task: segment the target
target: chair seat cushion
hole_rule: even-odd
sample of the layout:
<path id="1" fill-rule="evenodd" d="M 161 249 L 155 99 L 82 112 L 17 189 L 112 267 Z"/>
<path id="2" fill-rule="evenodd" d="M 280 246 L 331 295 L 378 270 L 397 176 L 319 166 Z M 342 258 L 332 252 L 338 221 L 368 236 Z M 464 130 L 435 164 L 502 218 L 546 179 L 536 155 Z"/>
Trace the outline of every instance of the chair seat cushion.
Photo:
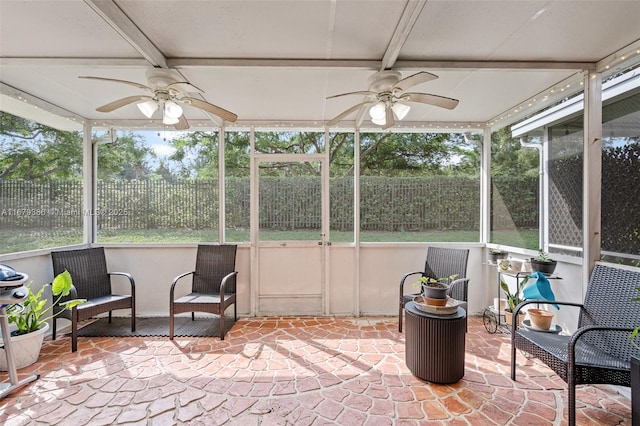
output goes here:
<path id="1" fill-rule="evenodd" d="M 536 355 L 543 352 L 555 358 L 562 364 L 566 364 L 568 360 L 568 346 L 571 336 L 562 335 L 535 331 L 523 329 L 519 329 L 516 333 L 516 346 L 521 349 Z M 576 348 L 576 366 L 603 368 L 625 371 L 630 369 L 630 361 L 614 356 L 595 345 L 584 342 L 578 341 Z"/>
<path id="2" fill-rule="evenodd" d="M 194 292 L 181 297 L 176 299 L 174 303 L 181 304 L 189 303 L 198 304 L 220 304 L 221 299 L 219 294 L 214 294 L 196 293 Z M 235 295 L 233 294 L 225 294 L 225 302 Z"/>
<path id="3" fill-rule="evenodd" d="M 98 305 L 105 305 L 113 303 L 119 303 L 131 299 L 131 295 L 117 295 L 113 294 L 115 295 L 110 295 L 93 298 L 88 300 L 84 303 L 77 306 L 78 310 L 90 309 Z"/>
<path id="4" fill-rule="evenodd" d="M 115 310 L 132 308 L 133 302 L 132 296 L 128 295 L 108 295 L 89 299 L 84 303 L 80 305 L 77 305 L 77 320 L 82 321 L 103 313 Z M 71 309 L 66 309 L 60 316 L 64 318 L 71 319 L 72 312 Z"/>

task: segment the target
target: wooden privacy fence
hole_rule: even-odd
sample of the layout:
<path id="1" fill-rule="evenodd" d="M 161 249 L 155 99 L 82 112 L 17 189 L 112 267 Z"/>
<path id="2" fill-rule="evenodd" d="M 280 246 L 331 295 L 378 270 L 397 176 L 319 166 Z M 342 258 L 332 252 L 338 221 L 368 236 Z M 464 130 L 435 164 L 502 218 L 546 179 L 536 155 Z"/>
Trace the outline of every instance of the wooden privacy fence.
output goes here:
<path id="1" fill-rule="evenodd" d="M 218 223 L 219 201 L 218 181 L 214 179 L 196 179 L 174 182 L 155 180 L 99 181 L 97 187 L 98 210 L 85 212 L 82 208 L 82 182 L 51 180 L 43 181 L 0 181 L 0 229 L 47 229 L 81 227 L 83 215 L 96 215 L 99 229 L 199 229 L 215 227 Z M 478 178 L 438 176 L 415 178 L 361 177 L 361 229 L 378 231 L 478 230 L 479 226 L 480 204 L 479 196 L 480 186 Z M 260 180 L 260 228 L 277 230 L 314 229 L 320 228 L 321 214 L 320 204 L 321 196 L 320 180 L 316 177 L 268 177 Z M 516 226 L 535 227 L 537 223 L 537 179 L 518 178 L 514 180 L 503 179 L 495 183 L 504 193 L 518 193 L 518 197 L 502 197 L 506 219 L 493 217 L 495 223 L 509 223 Z M 250 184 L 249 178 L 232 178 L 225 181 L 226 223 L 228 229 L 249 229 Z M 330 183 L 330 211 L 332 230 L 353 230 L 353 180 L 349 178 L 331 178 Z"/>

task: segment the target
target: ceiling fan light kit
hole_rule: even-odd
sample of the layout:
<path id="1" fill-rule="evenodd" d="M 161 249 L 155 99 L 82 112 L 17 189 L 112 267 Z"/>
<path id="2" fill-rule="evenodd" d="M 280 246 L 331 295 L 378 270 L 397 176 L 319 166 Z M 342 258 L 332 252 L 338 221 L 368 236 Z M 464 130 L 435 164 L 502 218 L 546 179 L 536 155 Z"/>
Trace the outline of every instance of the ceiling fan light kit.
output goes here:
<path id="1" fill-rule="evenodd" d="M 153 100 L 148 100 L 137 104 L 138 109 L 148 118 L 151 119 L 153 115 L 158 108 L 158 104 Z"/>
<path id="2" fill-rule="evenodd" d="M 396 116 L 398 120 L 401 120 L 405 118 L 409 111 L 411 107 L 408 105 L 403 104 L 398 102 L 395 102 L 391 107 Z"/>
<path id="3" fill-rule="evenodd" d="M 372 106 L 369 111 L 370 116 L 374 120 L 379 120 L 384 118 L 386 114 L 386 107 L 384 103 L 385 102 L 379 101 Z"/>
<path id="4" fill-rule="evenodd" d="M 149 69 L 146 73 L 148 85 L 130 81 L 90 76 L 80 76 L 80 78 L 114 82 L 129 85 L 152 93 L 153 96 L 140 95 L 125 97 L 96 108 L 97 111 L 107 113 L 135 102 L 138 109 L 150 120 L 159 108 L 162 112 L 162 122 L 166 125 L 174 125 L 177 130 L 185 130 L 189 128 L 189 124 L 185 116 L 181 104 L 192 106 L 231 122 L 237 121 L 237 115 L 201 99 L 187 96 L 190 92 L 202 93 L 200 89 L 186 81 L 182 81 L 177 73 L 164 69 Z"/>
<path id="5" fill-rule="evenodd" d="M 421 103 L 453 110 L 459 102 L 455 99 L 424 93 L 405 93 L 411 87 L 439 78 L 435 75 L 427 72 L 419 72 L 402 79 L 399 71 L 385 70 L 374 73 L 368 80 L 369 86 L 369 91 L 359 91 L 340 94 L 328 97 L 328 99 L 349 95 L 361 95 L 365 97 L 364 101 L 349 108 L 338 115 L 328 122 L 326 126 L 332 126 L 362 108 L 368 108 L 372 123 L 381 126 L 385 129 L 393 126 L 396 120 L 403 120 L 412 108 L 405 102 Z"/>
<path id="6" fill-rule="evenodd" d="M 183 113 L 182 109 L 178 104 L 174 102 L 169 100 L 164 103 L 164 115 L 170 118 L 174 118 L 176 119 L 180 117 Z"/>
<path id="7" fill-rule="evenodd" d="M 382 126 L 386 125 L 386 117 L 382 116 L 384 117 L 378 118 L 372 118 L 371 120 L 374 124 Z"/>

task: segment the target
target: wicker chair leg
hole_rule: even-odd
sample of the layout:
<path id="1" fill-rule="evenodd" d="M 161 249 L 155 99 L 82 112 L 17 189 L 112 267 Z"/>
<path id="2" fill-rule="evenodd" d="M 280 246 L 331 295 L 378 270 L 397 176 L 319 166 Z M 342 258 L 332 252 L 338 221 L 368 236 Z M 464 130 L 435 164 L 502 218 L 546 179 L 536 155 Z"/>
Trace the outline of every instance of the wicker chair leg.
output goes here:
<path id="1" fill-rule="evenodd" d="M 569 405 L 568 412 L 568 426 L 575 426 L 576 422 L 576 387 L 575 378 L 573 374 L 568 375 L 568 401 Z"/>
<path id="2" fill-rule="evenodd" d="M 131 324 L 131 328 L 132 332 L 135 332 L 135 328 L 136 320 L 135 315 L 132 311 Z"/>
<path id="3" fill-rule="evenodd" d="M 224 340 L 225 330 L 226 332 L 225 323 L 224 309 L 222 304 L 220 307 L 220 319 L 219 323 L 220 327 L 220 340 Z"/>
<path id="4" fill-rule="evenodd" d="M 56 321 L 56 317 L 53 317 L 52 322 L 52 340 L 56 340 L 56 328 L 57 324 Z"/>
<path id="5" fill-rule="evenodd" d="M 109 311 L 108 316 L 108 323 L 111 323 L 112 321 L 112 311 Z"/>
<path id="6" fill-rule="evenodd" d="M 169 324 L 169 339 L 172 340 L 173 340 L 174 332 L 174 316 L 173 312 L 170 313 Z"/>
<path id="7" fill-rule="evenodd" d="M 174 329 L 174 307 L 173 298 L 173 294 L 172 292 L 170 296 L 169 311 L 169 339 L 173 341 Z"/>
<path id="8" fill-rule="evenodd" d="M 78 335 L 77 330 L 77 320 L 75 316 L 72 320 L 72 352 L 76 352 L 77 350 L 77 339 Z"/>
<path id="9" fill-rule="evenodd" d="M 400 302 L 399 313 L 399 332 L 402 332 L 403 314 L 403 306 L 402 302 Z"/>
<path id="10" fill-rule="evenodd" d="M 512 337 L 511 348 L 511 378 L 514 382 L 516 379 L 516 348 Z"/>
<path id="11" fill-rule="evenodd" d="M 195 321 L 195 312 L 192 312 L 192 321 Z"/>
<path id="12" fill-rule="evenodd" d="M 237 305 L 238 304 L 234 303 L 234 322 L 238 321 L 237 320 Z"/>

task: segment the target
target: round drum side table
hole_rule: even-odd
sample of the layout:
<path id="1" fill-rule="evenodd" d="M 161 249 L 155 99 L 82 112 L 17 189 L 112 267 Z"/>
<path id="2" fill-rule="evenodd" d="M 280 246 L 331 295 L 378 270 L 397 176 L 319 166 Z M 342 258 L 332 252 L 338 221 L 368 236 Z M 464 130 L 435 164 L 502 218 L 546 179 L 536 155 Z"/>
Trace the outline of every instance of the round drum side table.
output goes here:
<path id="1" fill-rule="evenodd" d="M 448 384 L 457 382 L 464 376 L 465 356 L 466 311 L 459 307 L 454 314 L 446 315 L 440 315 L 423 312 L 417 308 L 414 302 L 408 302 L 405 306 L 405 319 L 406 323 L 405 338 L 405 348 L 406 364 L 413 375 L 427 381 L 442 384 Z"/>

